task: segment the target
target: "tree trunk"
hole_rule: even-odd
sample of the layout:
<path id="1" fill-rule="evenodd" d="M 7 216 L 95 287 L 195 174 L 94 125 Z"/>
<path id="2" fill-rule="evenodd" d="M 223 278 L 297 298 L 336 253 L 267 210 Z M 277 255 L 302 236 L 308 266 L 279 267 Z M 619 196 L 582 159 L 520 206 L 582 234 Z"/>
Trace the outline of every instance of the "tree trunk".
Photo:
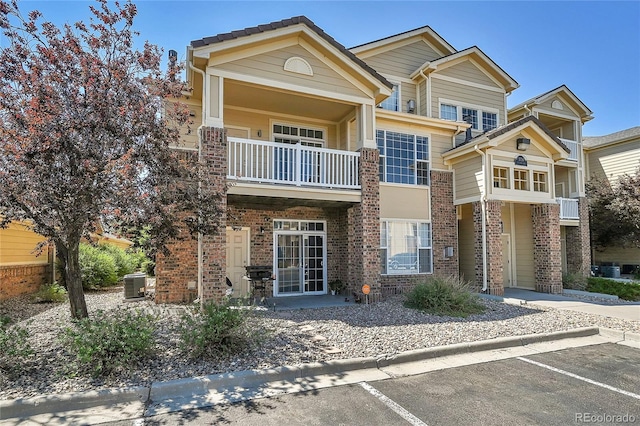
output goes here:
<path id="1" fill-rule="evenodd" d="M 79 240 L 70 243 L 68 247 L 58 248 L 59 253 L 63 259 L 65 267 L 64 268 L 65 280 L 68 293 L 72 318 L 79 319 L 89 317 L 83 290 L 81 272 L 79 262 Z"/>

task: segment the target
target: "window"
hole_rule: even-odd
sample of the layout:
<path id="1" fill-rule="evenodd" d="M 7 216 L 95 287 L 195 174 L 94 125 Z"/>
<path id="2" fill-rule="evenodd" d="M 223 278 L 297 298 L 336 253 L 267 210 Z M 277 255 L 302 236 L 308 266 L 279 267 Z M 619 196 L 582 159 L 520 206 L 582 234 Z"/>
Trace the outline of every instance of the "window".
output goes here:
<path id="1" fill-rule="evenodd" d="M 528 190 L 528 170 L 514 169 L 514 189 L 519 190 Z"/>
<path id="2" fill-rule="evenodd" d="M 494 167 L 493 172 L 493 188 L 502 188 L 506 189 L 509 187 L 508 182 L 508 169 L 503 167 Z"/>
<path id="3" fill-rule="evenodd" d="M 406 274 L 433 273 L 432 265 L 431 224 L 423 222 L 401 221 L 381 221 L 380 234 L 381 274 Z"/>
<path id="4" fill-rule="evenodd" d="M 482 128 L 485 132 L 496 128 L 497 126 L 497 114 L 494 113 L 484 112 L 482 114 L 482 120 L 483 128 Z"/>
<path id="5" fill-rule="evenodd" d="M 293 125 L 277 124 L 273 124 L 273 141 L 282 143 L 295 144 L 300 143 L 305 146 L 322 147 L 324 146 L 324 130 L 305 127 L 301 127 Z"/>
<path id="6" fill-rule="evenodd" d="M 381 182 L 424 185 L 429 185 L 429 153 L 428 138 L 423 136 L 419 136 L 379 130 L 376 133 L 377 145 L 380 152 L 379 174 Z"/>
<path id="7" fill-rule="evenodd" d="M 458 121 L 466 121 L 467 116 L 472 125 L 471 129 L 486 131 L 496 128 L 498 124 L 498 114 L 490 109 L 486 110 L 482 107 L 478 106 L 464 105 L 456 105 L 454 101 L 444 100 L 440 105 L 440 118 L 445 120 Z M 481 116 L 482 123 L 479 122 Z M 479 127 L 481 123 L 483 127 Z"/>
<path id="8" fill-rule="evenodd" d="M 467 122 L 468 118 L 471 124 L 473 129 L 478 129 L 478 111 L 474 109 L 464 108 L 462 108 L 462 117 L 463 121 Z"/>
<path id="9" fill-rule="evenodd" d="M 534 171 L 533 174 L 533 190 L 539 192 L 548 192 L 547 189 L 547 173 L 545 172 L 540 172 Z"/>
<path id="10" fill-rule="evenodd" d="M 399 84 L 394 84 L 391 95 L 377 106 L 383 109 L 393 111 L 400 111 L 399 106 Z"/>
<path id="11" fill-rule="evenodd" d="M 452 105 L 443 104 L 441 105 L 440 114 L 440 118 L 445 120 L 458 121 L 457 107 Z"/>

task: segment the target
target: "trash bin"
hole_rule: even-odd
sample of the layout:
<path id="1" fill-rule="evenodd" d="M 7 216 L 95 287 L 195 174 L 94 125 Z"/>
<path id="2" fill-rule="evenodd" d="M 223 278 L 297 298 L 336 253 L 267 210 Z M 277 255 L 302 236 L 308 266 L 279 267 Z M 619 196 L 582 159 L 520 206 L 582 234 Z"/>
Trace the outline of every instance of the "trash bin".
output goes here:
<path id="1" fill-rule="evenodd" d="M 144 295 L 144 291 L 146 283 L 146 274 L 142 273 L 138 273 L 132 274 L 125 275 L 124 280 L 124 293 L 125 299 L 140 297 Z"/>
<path id="2" fill-rule="evenodd" d="M 602 266 L 601 268 L 602 274 L 604 277 L 611 278 L 620 278 L 620 267 L 618 266 Z"/>

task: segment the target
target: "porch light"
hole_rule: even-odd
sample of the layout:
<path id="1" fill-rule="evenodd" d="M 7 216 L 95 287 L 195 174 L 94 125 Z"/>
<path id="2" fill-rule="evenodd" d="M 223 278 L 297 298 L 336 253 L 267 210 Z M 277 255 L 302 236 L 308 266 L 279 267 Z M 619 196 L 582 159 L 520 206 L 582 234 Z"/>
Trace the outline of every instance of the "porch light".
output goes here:
<path id="1" fill-rule="evenodd" d="M 526 151 L 530 144 L 530 139 L 526 138 L 517 138 L 517 150 L 524 151 Z"/>
<path id="2" fill-rule="evenodd" d="M 407 112 L 410 113 L 414 113 L 415 111 L 416 105 L 415 100 L 411 99 L 407 102 Z"/>

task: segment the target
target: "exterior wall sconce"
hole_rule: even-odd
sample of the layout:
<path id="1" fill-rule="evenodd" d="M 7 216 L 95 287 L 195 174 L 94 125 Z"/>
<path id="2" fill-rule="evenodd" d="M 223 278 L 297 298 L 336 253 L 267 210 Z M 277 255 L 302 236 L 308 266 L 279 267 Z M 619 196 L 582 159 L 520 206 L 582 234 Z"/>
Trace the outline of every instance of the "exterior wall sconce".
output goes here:
<path id="1" fill-rule="evenodd" d="M 450 258 L 454 256 L 453 255 L 454 250 L 452 246 L 446 246 L 444 250 L 444 255 L 446 258 Z"/>
<path id="2" fill-rule="evenodd" d="M 260 226 L 260 233 L 263 234 L 265 230 L 263 226 Z"/>
<path id="3" fill-rule="evenodd" d="M 262 137 L 262 130 L 258 129 L 260 130 L 257 130 L 257 137 Z"/>
<path id="4" fill-rule="evenodd" d="M 407 112 L 410 113 L 414 113 L 415 111 L 416 105 L 415 100 L 411 99 L 407 102 Z"/>
<path id="5" fill-rule="evenodd" d="M 526 138 L 517 138 L 516 143 L 517 141 L 517 150 L 522 151 L 526 151 L 530 144 L 530 139 Z"/>

